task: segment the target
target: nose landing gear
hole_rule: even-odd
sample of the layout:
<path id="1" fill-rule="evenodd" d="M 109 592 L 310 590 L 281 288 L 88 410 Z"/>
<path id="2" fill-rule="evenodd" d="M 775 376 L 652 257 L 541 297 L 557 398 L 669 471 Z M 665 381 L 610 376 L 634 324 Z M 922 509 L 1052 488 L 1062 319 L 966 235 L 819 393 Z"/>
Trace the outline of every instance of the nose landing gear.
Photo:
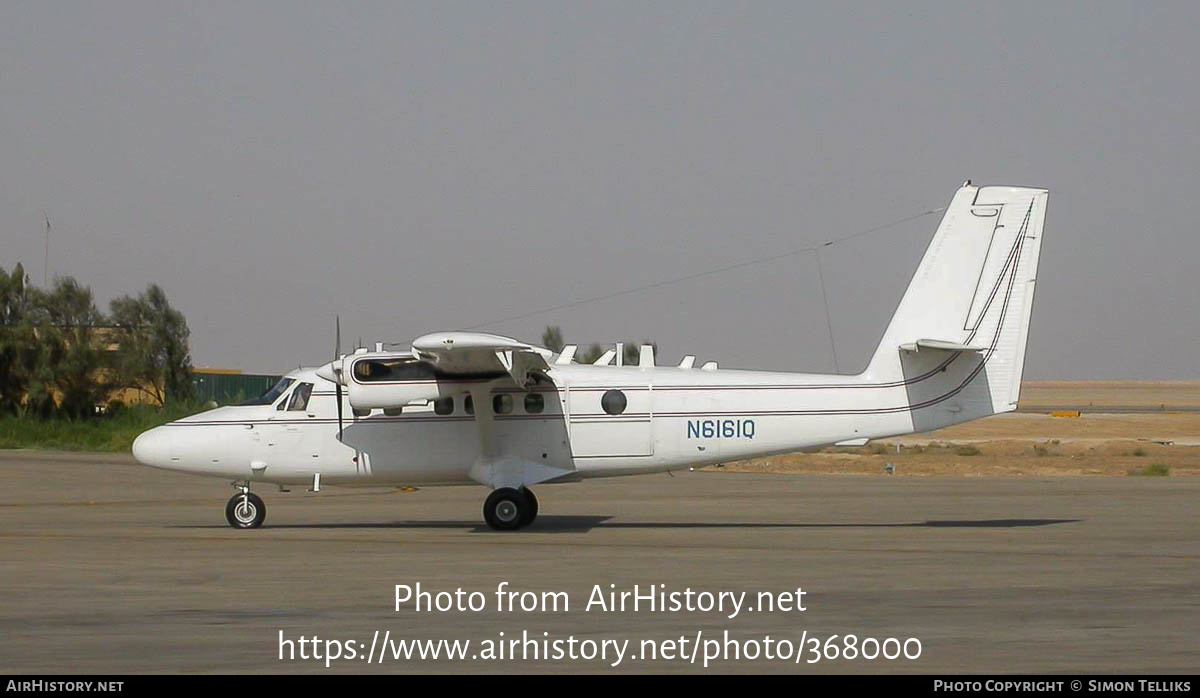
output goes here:
<path id="1" fill-rule="evenodd" d="M 235 485 L 240 489 L 240 493 L 234 495 L 228 502 L 225 509 L 226 519 L 230 526 L 237 529 L 246 529 L 257 528 L 261 526 L 266 516 L 266 508 L 262 498 L 249 491 L 249 483 Z"/>
<path id="2" fill-rule="evenodd" d="M 538 502 L 532 491 L 526 488 L 498 488 L 491 493 L 485 501 L 483 509 L 484 518 L 489 527 L 496 530 L 514 530 L 527 526 L 533 522 L 538 512 Z"/>

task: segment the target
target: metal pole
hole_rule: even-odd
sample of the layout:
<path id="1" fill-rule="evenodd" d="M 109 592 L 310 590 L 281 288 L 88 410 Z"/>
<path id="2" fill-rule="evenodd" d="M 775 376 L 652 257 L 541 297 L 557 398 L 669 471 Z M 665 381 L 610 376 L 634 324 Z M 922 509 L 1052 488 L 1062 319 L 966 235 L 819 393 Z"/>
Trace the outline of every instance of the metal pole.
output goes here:
<path id="1" fill-rule="evenodd" d="M 50 240 L 51 225 L 47 213 L 43 211 L 46 225 L 44 255 L 43 278 L 43 286 L 48 288 L 48 260 Z"/>

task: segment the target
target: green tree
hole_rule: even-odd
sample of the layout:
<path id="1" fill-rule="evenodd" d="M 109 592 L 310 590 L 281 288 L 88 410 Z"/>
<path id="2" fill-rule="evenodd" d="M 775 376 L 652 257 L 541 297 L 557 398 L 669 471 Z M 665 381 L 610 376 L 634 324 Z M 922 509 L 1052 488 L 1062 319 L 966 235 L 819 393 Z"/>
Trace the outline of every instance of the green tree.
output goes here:
<path id="1" fill-rule="evenodd" d="M 122 386 L 145 391 L 161 406 L 169 400 L 188 399 L 193 393 L 189 344 L 190 330 L 182 313 L 170 305 L 164 292 L 157 284 L 152 284 L 138 297 L 124 296 L 113 300 L 110 305 L 111 319 L 118 329 L 119 346 L 116 367 L 116 373 Z"/>
<path id="2" fill-rule="evenodd" d="M 28 278 L 21 264 L 17 263 L 10 275 L 0 267 L 0 413 L 21 413 L 33 375 L 39 347 L 29 320 Z"/>
<path id="3" fill-rule="evenodd" d="M 599 344 L 593 344 L 582 349 L 575 359 L 580 363 L 593 363 L 601 357 L 607 349 Z"/>
<path id="4" fill-rule="evenodd" d="M 23 319 L 27 310 L 27 303 L 25 290 L 28 285 L 28 277 L 21 263 L 17 263 L 10 275 L 0 267 L 0 326 L 7 327 L 13 326 Z"/>
<path id="5" fill-rule="evenodd" d="M 71 277 L 59 278 L 50 290 L 32 287 L 21 264 L 17 264 L 10 273 L 0 268 L 0 413 L 48 417 L 56 412 L 76 418 L 91 415 L 97 406 L 107 400 L 114 388 L 131 387 L 147 391 L 161 406 L 170 398 L 189 398 L 192 390 L 188 344 L 189 331 L 183 315 L 171 307 L 162 289 L 152 284 L 138 298 L 124 297 L 112 301 L 114 328 L 96 306 L 91 291 Z"/>
<path id="6" fill-rule="evenodd" d="M 561 352 L 565 344 L 561 330 L 559 326 L 547 326 L 542 335 L 542 346 L 543 346 L 557 353 Z"/>
<path id="7" fill-rule="evenodd" d="M 29 397 L 36 406 L 45 405 L 51 386 L 58 391 L 58 408 L 69 416 L 79 418 L 90 415 L 96 405 L 104 401 L 113 387 L 103 369 L 108 368 L 96 329 L 104 324 L 104 316 L 97 310 L 90 288 L 81 285 L 72 277 L 58 278 L 51 290 L 31 289 L 29 294 L 32 301 L 31 314 L 37 342 L 40 346 L 33 378 L 29 387 Z"/>

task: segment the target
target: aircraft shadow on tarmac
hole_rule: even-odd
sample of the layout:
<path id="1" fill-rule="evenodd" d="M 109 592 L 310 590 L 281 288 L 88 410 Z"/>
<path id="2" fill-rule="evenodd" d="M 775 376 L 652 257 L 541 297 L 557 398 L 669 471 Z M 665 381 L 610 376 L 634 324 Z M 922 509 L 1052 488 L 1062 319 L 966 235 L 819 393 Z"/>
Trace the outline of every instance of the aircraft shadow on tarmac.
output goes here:
<path id="1" fill-rule="evenodd" d="M 1079 522 L 1081 519 L 994 519 L 972 520 L 929 520 L 921 522 L 881 523 L 810 523 L 754 522 L 634 522 L 612 521 L 612 516 L 562 515 L 542 515 L 525 530 L 537 533 L 577 533 L 600 529 L 729 529 L 890 528 L 1009 528 L 1038 527 Z M 475 521 L 394 521 L 390 522 L 361 522 L 263 525 L 262 529 L 451 529 L 466 530 L 473 533 L 495 533 L 487 526 Z M 178 528 L 227 528 L 223 526 L 212 525 L 208 526 L 178 526 Z"/>

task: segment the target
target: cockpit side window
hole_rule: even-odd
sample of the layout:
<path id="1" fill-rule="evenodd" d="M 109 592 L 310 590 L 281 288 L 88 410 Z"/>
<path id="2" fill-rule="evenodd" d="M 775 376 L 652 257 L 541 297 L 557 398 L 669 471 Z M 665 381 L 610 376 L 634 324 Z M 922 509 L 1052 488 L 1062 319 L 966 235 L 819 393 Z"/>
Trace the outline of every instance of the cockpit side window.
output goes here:
<path id="1" fill-rule="evenodd" d="M 313 387 L 313 384 L 305 382 L 301 382 L 293 392 L 287 407 L 288 411 L 306 411 Z"/>
<path id="2" fill-rule="evenodd" d="M 241 405 L 246 406 L 259 405 L 269 405 L 275 402 L 280 396 L 284 394 L 287 390 L 296 380 L 292 378 L 284 377 L 279 380 L 276 384 L 267 391 L 258 397 L 238 403 Z"/>

